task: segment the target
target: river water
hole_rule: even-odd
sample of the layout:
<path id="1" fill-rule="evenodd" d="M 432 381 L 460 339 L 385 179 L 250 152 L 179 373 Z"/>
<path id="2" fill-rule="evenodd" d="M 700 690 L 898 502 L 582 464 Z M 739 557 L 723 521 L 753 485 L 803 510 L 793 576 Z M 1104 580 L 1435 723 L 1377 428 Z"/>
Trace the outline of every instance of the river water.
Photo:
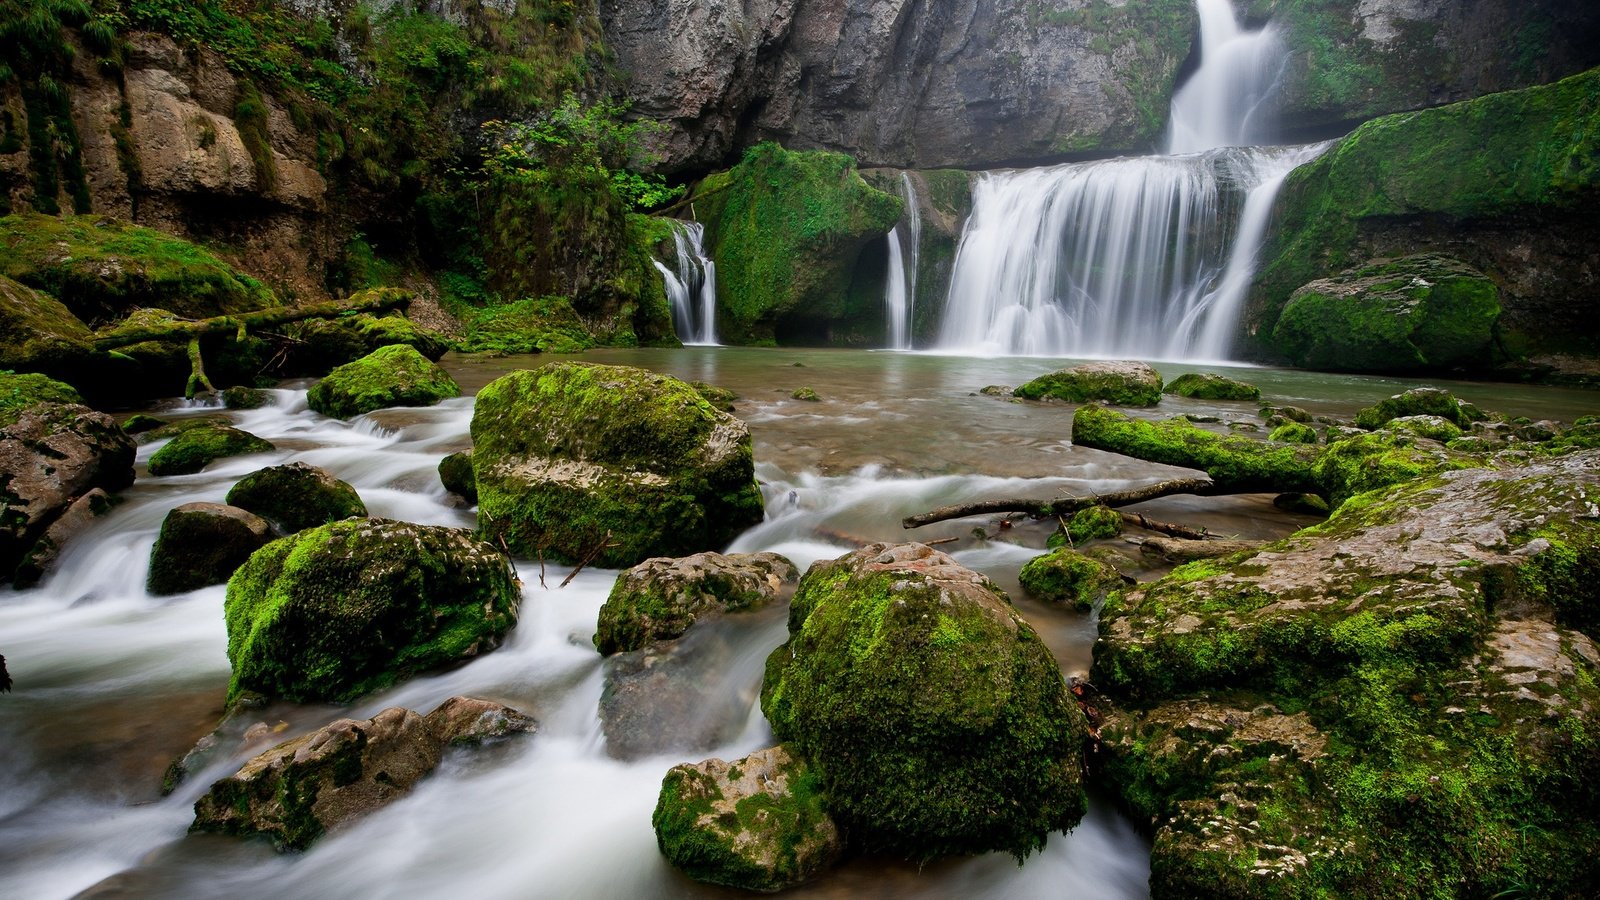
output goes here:
<path id="1" fill-rule="evenodd" d="M 477 752 L 454 754 L 410 796 L 297 854 L 279 855 L 263 842 L 185 834 L 197 795 L 268 744 L 236 746 L 164 799 L 158 790 L 164 768 L 217 723 L 228 678 L 222 585 L 166 599 L 143 591 L 148 553 L 165 512 L 182 502 L 221 500 L 235 480 L 262 466 L 302 459 L 356 485 L 374 515 L 470 528 L 474 515 L 444 492 L 434 471 L 441 456 L 469 446 L 470 396 L 427 409 L 381 411 L 344 424 L 307 411 L 303 383 L 277 390 L 274 407 L 225 414 L 278 446 L 278 452 L 220 462 L 196 475 L 149 479 L 142 468 L 157 445 L 140 448 L 140 478 L 117 509 L 68 546 L 58 570 L 35 589 L 0 595 L 0 643 L 17 687 L 0 705 L 0 897 L 433 897 L 732 897 L 685 879 L 660 860 L 649 821 L 662 776 L 673 763 L 715 756 L 731 759 L 771 743 L 755 700 L 764 656 L 785 637 L 779 615 L 735 616 L 708 627 L 673 671 L 705 693 L 705 715 L 719 716 L 717 746 L 619 761 L 609 754 L 597 712 L 606 672 L 589 639 L 616 572 L 588 569 L 559 589 L 566 571 L 527 560 L 516 562 L 525 587 L 521 621 L 502 648 L 456 670 L 417 679 L 348 707 L 279 705 L 256 714 L 283 740 L 343 716 L 366 717 L 395 704 L 425 712 L 450 695 L 465 694 L 508 702 L 541 720 L 537 736 Z M 735 413 L 750 423 L 768 519 L 733 542 L 735 551 L 776 550 L 801 566 L 846 552 L 858 541 L 957 538 L 941 548 L 1007 587 L 1069 673 L 1086 671 L 1095 630 L 1091 617 L 1030 602 L 1015 591 L 1017 569 L 1042 548 L 1049 527 L 1037 522 L 1000 530 L 997 517 L 960 520 L 905 533 L 900 517 L 956 501 L 1112 490 L 1163 478 L 1178 471 L 1070 445 L 1070 405 L 1023 404 L 977 393 L 985 384 L 1018 384 L 1065 361 L 944 357 L 903 353 L 689 348 L 589 353 L 584 360 L 637 365 L 727 387 L 740 394 Z M 1086 821 L 1020 866 L 1002 854 L 917 866 L 866 858 L 792 894 L 804 897 L 1144 897 L 1149 845 L 1109 801 L 1095 796 Z M 1341 417 L 1418 381 L 1202 367 L 1258 383 L 1268 401 Z M 1258 497 L 1153 500 L 1142 511 L 1232 535 L 1269 539 L 1307 523 Z M 1567 420 L 1596 410 L 1594 393 L 1546 388 L 1444 384 L 1468 400 L 1506 413 Z M 469 395 L 501 373 L 547 361 L 536 357 L 485 360 L 449 357 L 444 362 Z M 1157 416 L 1191 412 L 1251 420 L 1256 404 L 1164 399 Z M 653 735 L 663 748 L 679 743 L 706 723 L 684 722 L 682 732 Z M 159 411 L 169 417 L 220 412 L 189 405 Z M 817 403 L 790 399 L 799 386 L 816 390 Z M 1162 365 L 1169 378 L 1195 367 Z"/>

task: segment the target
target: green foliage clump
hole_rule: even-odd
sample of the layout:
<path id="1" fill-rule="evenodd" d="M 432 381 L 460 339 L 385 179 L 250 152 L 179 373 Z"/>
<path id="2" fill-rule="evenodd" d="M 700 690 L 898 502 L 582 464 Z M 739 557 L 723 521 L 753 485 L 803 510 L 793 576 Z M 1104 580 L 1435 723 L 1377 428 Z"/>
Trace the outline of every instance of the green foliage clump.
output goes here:
<path id="1" fill-rule="evenodd" d="M 960 589 L 915 567 L 873 566 L 870 560 L 885 548 L 879 545 L 835 561 L 815 564 L 803 579 L 790 609 L 789 641 L 769 655 L 761 705 L 776 734 L 817 768 L 830 810 L 858 851 L 891 853 L 916 860 L 1002 850 L 1021 858 L 1042 847 L 1048 834 L 1074 826 L 1086 808 L 1078 773 L 1084 724 L 1046 647 L 995 587 L 969 581 Z"/>
<path id="2" fill-rule="evenodd" d="M 352 517 L 367 517 L 368 510 L 354 488 L 325 470 L 297 462 L 263 469 L 246 476 L 229 489 L 226 499 L 227 504 L 247 510 L 265 519 L 287 534 Z"/>
<path id="3" fill-rule="evenodd" d="M 196 423 L 181 431 L 167 444 L 153 454 L 147 463 L 150 474 L 158 476 L 191 474 L 200 471 L 212 461 L 233 456 L 269 452 L 276 448 L 272 443 L 247 432 L 216 422 Z"/>
<path id="4" fill-rule="evenodd" d="M 576 353 L 594 347 L 595 341 L 567 298 L 559 296 L 545 296 L 497 305 L 469 312 L 464 323 L 465 334 L 457 343 L 457 349 L 463 352 L 534 353 Z"/>
<path id="5" fill-rule="evenodd" d="M 49 403 L 82 404 L 83 400 L 77 391 L 69 385 L 40 374 L 17 374 L 9 372 L 0 372 L 0 427 L 8 426 L 15 423 L 22 414 L 41 404 Z"/>
<path id="6" fill-rule="evenodd" d="M 1061 548 L 1032 559 L 1022 567 L 1019 577 L 1022 588 L 1031 596 L 1049 602 L 1070 604 L 1076 609 L 1087 612 L 1109 591 L 1119 589 L 1122 584 L 1122 576 L 1113 567 L 1067 548 Z"/>
<path id="7" fill-rule="evenodd" d="M 1014 396 L 1032 400 L 1052 399 L 1078 403 L 1101 401 L 1123 406 L 1146 407 L 1158 404 L 1162 393 L 1162 377 L 1154 370 L 1144 365 L 1108 364 L 1091 363 L 1039 376 L 1013 390 Z"/>
<path id="8" fill-rule="evenodd" d="M 1065 523 L 1059 531 L 1051 536 L 1052 549 L 1059 546 L 1076 547 L 1093 540 L 1113 538 L 1121 534 L 1123 526 L 1121 515 L 1115 510 L 1102 505 L 1095 505 L 1076 511 Z"/>
<path id="9" fill-rule="evenodd" d="M 350 700 L 429 669 L 449 665 L 494 648 L 516 621 L 521 591 L 505 556 L 461 530 L 376 519 L 350 519 L 321 526 L 275 541 L 253 554 L 229 581 L 225 605 L 229 659 L 233 667 L 229 699 L 247 690 L 301 702 Z"/>
<path id="10" fill-rule="evenodd" d="M 1214 400 L 1258 400 L 1261 394 L 1259 388 L 1224 376 L 1208 373 L 1187 373 L 1166 384 L 1163 393 L 1197 399 Z"/>
<path id="11" fill-rule="evenodd" d="M 335 418 L 349 418 L 383 408 L 399 406 L 428 406 L 460 394 L 460 388 L 445 371 L 409 345 L 398 344 L 383 347 L 356 361 L 337 367 L 308 391 L 307 402 L 314 411 Z"/>
<path id="12" fill-rule="evenodd" d="M 896 196 L 870 187 L 856 172 L 853 160 L 841 153 L 789 151 L 769 142 L 750 148 L 734 169 L 706 177 L 696 188 L 693 199 L 706 229 L 706 248 L 718 263 L 719 306 L 718 331 L 734 343 L 772 343 L 781 328 L 804 322 L 831 322 L 850 318 L 858 310 L 846 309 L 846 299 L 859 254 L 870 242 L 879 240 L 900 220 L 903 204 Z"/>
<path id="13" fill-rule="evenodd" d="M 1131 418 L 1123 413 L 1092 405 L 1079 406 L 1073 417 L 1073 444 L 1119 453 L 1153 462 L 1204 470 L 1221 490 L 1321 493 L 1324 489 L 1312 471 L 1319 451 L 1313 446 L 1268 443 L 1246 437 L 1231 435 L 1225 436 L 1201 429 L 1182 419 L 1153 423 Z"/>

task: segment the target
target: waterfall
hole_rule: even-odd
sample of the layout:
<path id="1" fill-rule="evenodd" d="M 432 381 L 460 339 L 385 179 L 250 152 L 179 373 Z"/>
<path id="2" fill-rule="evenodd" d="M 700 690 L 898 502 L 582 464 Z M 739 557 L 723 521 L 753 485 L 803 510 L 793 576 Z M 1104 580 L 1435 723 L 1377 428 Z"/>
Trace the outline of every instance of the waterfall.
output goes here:
<path id="1" fill-rule="evenodd" d="M 919 262 L 921 223 L 915 188 L 908 172 L 901 172 L 900 195 L 904 203 L 908 238 L 903 238 L 898 225 L 888 233 L 888 274 L 885 294 L 886 344 L 889 349 L 911 349 L 911 312 L 916 296 L 917 269 Z M 910 245 L 903 249 L 903 243 Z"/>
<path id="2" fill-rule="evenodd" d="M 706 256 L 703 247 L 704 226 L 697 222 L 673 221 L 673 232 L 676 254 L 676 268 L 672 269 L 657 260 L 651 260 L 663 276 L 677 335 L 684 345 L 716 345 L 715 324 L 716 285 L 714 262 Z"/>
<path id="3" fill-rule="evenodd" d="M 1034 169 L 984 173 L 974 185 L 973 208 L 958 248 L 938 344 L 939 348 L 983 355 L 1132 356 L 1225 360 L 1275 194 L 1290 170 L 1319 153 L 1322 147 L 1246 147 L 1268 134 L 1271 101 L 1286 55 L 1271 26 L 1252 32 L 1240 30 L 1228 0 L 1199 0 L 1201 64 L 1172 100 L 1167 155 L 1103 160 Z"/>

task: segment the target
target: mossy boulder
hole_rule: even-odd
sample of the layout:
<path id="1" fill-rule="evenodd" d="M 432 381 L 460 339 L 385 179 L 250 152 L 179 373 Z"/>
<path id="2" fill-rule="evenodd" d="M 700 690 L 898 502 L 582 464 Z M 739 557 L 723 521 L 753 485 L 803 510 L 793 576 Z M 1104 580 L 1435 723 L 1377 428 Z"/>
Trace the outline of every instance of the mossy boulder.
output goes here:
<path id="1" fill-rule="evenodd" d="M 1119 589 L 1123 584 L 1121 574 L 1112 566 L 1068 548 L 1060 548 L 1031 560 L 1022 567 L 1019 576 L 1021 587 L 1031 596 L 1047 602 L 1068 604 L 1081 611 L 1088 611 L 1110 591 Z"/>
<path id="2" fill-rule="evenodd" d="M 229 700 L 248 690 L 296 701 L 345 701 L 401 681 L 418 672 L 455 664 L 495 648 L 515 622 L 522 595 L 508 560 L 499 551 L 462 530 L 377 519 L 349 519 L 314 528 L 274 541 L 252 555 L 229 581 L 225 606 L 229 658 L 233 668 Z"/>
<path id="3" fill-rule="evenodd" d="M 1442 417 L 1434 415 L 1413 415 L 1398 417 L 1390 420 L 1382 426 L 1383 430 L 1401 434 L 1408 434 L 1416 437 L 1443 443 L 1447 443 L 1462 435 L 1462 429 L 1452 422 Z"/>
<path id="4" fill-rule="evenodd" d="M 792 399 L 811 402 L 815 402 L 820 401 L 820 397 L 815 390 L 809 387 L 801 387 L 794 390 L 791 394 Z"/>
<path id="5" fill-rule="evenodd" d="M 859 176 L 851 159 L 843 154 L 817 151 L 799 152 L 766 143 L 751 148 L 733 169 L 706 177 L 697 187 L 693 198 L 706 229 L 705 242 L 708 253 L 717 261 L 719 335 L 731 343 L 770 343 L 789 333 L 825 332 L 866 315 L 880 315 L 876 303 L 867 308 L 852 302 L 851 280 L 863 249 L 886 235 L 901 217 L 903 204 L 897 196 L 871 187 Z"/>
<path id="6" fill-rule="evenodd" d="M 814 564 L 804 577 L 790 607 L 789 640 L 768 658 L 761 705 L 776 735 L 816 769 L 831 812 L 858 851 L 890 853 L 916 860 L 1000 850 L 1022 857 L 1042 847 L 1049 833 L 1073 828 L 1086 809 L 1080 774 L 1084 722 L 1048 649 L 992 582 L 922 544 L 874 544 L 836 560 Z"/>
<path id="7" fill-rule="evenodd" d="M 40 374 L 19 374 L 0 372 L 0 427 L 8 426 L 15 423 L 24 413 L 43 404 L 83 404 L 82 396 L 72 386 Z"/>
<path id="8" fill-rule="evenodd" d="M 1162 390 L 1162 378 L 1156 370 L 1144 363 L 1124 361 L 1106 361 L 1088 363 L 1041 376 L 1014 389 L 1014 396 L 1033 400 L 1052 399 L 1078 403 L 1101 401 L 1120 406 L 1147 407 L 1159 403 Z"/>
<path id="9" fill-rule="evenodd" d="M 152 595 L 172 595 L 226 582 L 250 555 L 272 539 L 272 530 L 265 519 L 239 507 L 207 502 L 195 502 L 173 508 L 165 517 L 151 552 L 146 587 Z"/>
<path id="10" fill-rule="evenodd" d="M 1414 388 L 1385 399 L 1373 406 L 1362 409 L 1356 414 L 1355 425 L 1365 429 L 1377 429 L 1394 418 L 1414 416 L 1437 416 L 1463 429 L 1470 428 L 1473 422 L 1486 419 L 1485 415 L 1473 405 L 1464 403 L 1448 392 L 1437 388 Z"/>
<path id="11" fill-rule="evenodd" d="M 675 766 L 666 774 L 652 819 L 660 851 L 675 867 L 697 881 L 762 892 L 776 892 L 807 881 L 833 865 L 842 856 L 844 840 L 828 813 L 815 770 L 780 745 L 729 763 L 719 759 Z"/>
<path id="12" fill-rule="evenodd" d="M 1049 537 L 1049 546 L 1053 549 L 1059 547 L 1076 547 L 1094 540 L 1114 538 L 1122 533 L 1123 523 L 1120 512 L 1102 505 L 1094 505 L 1074 512 L 1061 528 Z"/>
<path id="13" fill-rule="evenodd" d="M 472 746 L 537 729 L 537 722 L 515 709 L 484 700 L 454 696 L 425 716 L 401 707 L 388 708 L 369 720 L 341 719 L 312 732 L 279 745 L 251 759 L 238 772 L 215 782 L 195 804 L 195 819 L 190 831 L 267 836 L 279 850 L 305 850 L 319 837 L 403 797 L 441 762 L 450 746 Z"/>
<path id="14" fill-rule="evenodd" d="M 621 572 L 599 614 L 594 644 L 603 655 L 639 649 L 653 642 L 673 640 L 683 635 L 692 624 L 708 615 L 758 608 L 776 600 L 799 579 L 799 571 L 786 559 L 774 553 L 738 554 L 702 553 L 679 559 L 653 558 Z"/>
<path id="15" fill-rule="evenodd" d="M 125 433 L 136 436 L 142 435 L 168 425 L 168 421 L 147 414 L 139 413 L 131 416 L 122 422 L 122 427 Z"/>
<path id="16" fill-rule="evenodd" d="M 311 409 L 328 417 L 346 419 L 379 409 L 401 406 L 429 406 L 460 394 L 460 388 L 444 370 L 408 345 L 393 345 L 381 348 L 356 361 L 337 367 L 308 391 L 307 402 Z"/>
<path id="17" fill-rule="evenodd" d="M 92 353 L 90 329 L 59 300 L 0 274 L 0 368 L 24 371 L 40 371 L 62 376 L 81 375 Z"/>
<path id="18" fill-rule="evenodd" d="M 1321 492 L 1322 488 L 1312 470 L 1320 453 L 1315 446 L 1271 443 L 1243 436 L 1218 434 L 1198 427 L 1181 418 L 1154 423 L 1136 419 L 1117 411 L 1086 404 L 1074 413 L 1072 436 L 1074 444 L 1113 452 L 1149 461 L 1205 471 L 1221 491 Z"/>
<path id="19" fill-rule="evenodd" d="M 56 297 L 80 320 L 92 322 L 120 318 L 135 308 L 159 307 L 189 318 L 204 318 L 279 305 L 274 295 L 264 284 L 239 272 L 199 246 L 161 232 L 103 217 L 18 214 L 0 218 L 0 273 Z"/>
<path id="20" fill-rule="evenodd" d="M 193 425 L 184 429 L 153 454 L 148 461 L 148 469 L 151 475 L 162 476 L 191 474 L 200 471 L 215 460 L 235 456 L 269 452 L 276 448 L 272 443 L 248 432 L 220 423 L 208 422 Z"/>
<path id="21" fill-rule="evenodd" d="M 1244 382 L 1211 373 L 1186 373 L 1166 384 L 1162 390 L 1163 393 L 1203 400 L 1259 400 L 1261 395 L 1260 389 Z"/>
<path id="22" fill-rule="evenodd" d="M 1323 370 L 1377 372 L 1408 372 L 1484 366 L 1490 359 L 1495 327 L 1501 311 L 1499 286 L 1482 273 L 1457 260 L 1430 254 L 1371 263 L 1300 287 L 1291 296 L 1275 326 L 1272 343 L 1296 365 Z"/>
<path id="23" fill-rule="evenodd" d="M 272 395 L 267 391 L 257 388 L 236 385 L 224 389 L 220 394 L 225 407 L 232 410 L 250 410 L 262 408 L 272 404 L 273 400 Z"/>
<path id="24" fill-rule="evenodd" d="M 431 361 L 438 361 L 450 348 L 448 342 L 438 334 L 425 330 L 403 315 L 396 313 L 378 316 L 366 312 L 341 321 L 360 335 L 369 351 L 385 346 L 398 345 L 410 346 Z M 349 299 L 352 303 L 363 301 L 377 293 L 395 291 L 391 289 L 373 289 L 352 295 Z"/>
<path id="25" fill-rule="evenodd" d="M 1328 521 L 1257 551 L 1190 564 L 1104 605 L 1091 680 L 1101 688 L 1103 771 L 1138 821 L 1150 822 L 1154 836 L 1151 889 L 1155 896 L 1481 896 L 1517 892 L 1540 896 L 1586 896 L 1600 884 L 1600 864 L 1589 850 L 1600 837 L 1600 647 L 1600 594 L 1599 451 L 1582 451 L 1544 461 L 1431 475 L 1345 504 Z"/>
<path id="26" fill-rule="evenodd" d="M 226 497 L 226 503 L 249 511 L 269 521 L 283 534 L 291 534 L 309 528 L 352 517 L 365 518 L 368 514 L 365 505 L 354 488 L 324 469 L 298 462 L 259 470 L 244 477 L 231 488 Z"/>
<path id="27" fill-rule="evenodd" d="M 568 297 L 549 296 L 524 299 L 473 311 L 466 317 L 464 334 L 457 347 L 464 352 L 535 353 L 576 353 L 596 346 L 597 342 L 579 316 Z"/>
<path id="28" fill-rule="evenodd" d="M 472 453 L 471 449 L 450 454 L 442 458 L 437 468 L 441 482 L 447 490 L 464 498 L 471 503 L 477 503 L 477 487 L 472 465 Z"/>
<path id="29" fill-rule="evenodd" d="M 1483 456 L 1453 451 L 1436 442 L 1403 432 L 1382 431 L 1353 436 L 1328 445 L 1315 464 L 1314 473 L 1331 506 L 1336 508 L 1352 496 L 1445 471 L 1489 465 L 1488 459 Z"/>
<path id="30" fill-rule="evenodd" d="M 514 372 L 488 384 L 478 395 L 471 427 L 481 533 L 521 554 L 613 567 L 628 567 L 654 556 L 678 557 L 720 548 L 763 517 L 764 507 L 754 476 L 749 432 L 744 423 L 714 408 L 692 387 L 672 377 L 623 366 L 555 363 L 536 370 Z"/>
<path id="31" fill-rule="evenodd" d="M 1310 444 L 1315 444 L 1319 442 L 1319 436 L 1316 430 L 1307 424 L 1295 421 L 1288 421 L 1275 427 L 1268 435 L 1268 440 L 1275 442 Z"/>

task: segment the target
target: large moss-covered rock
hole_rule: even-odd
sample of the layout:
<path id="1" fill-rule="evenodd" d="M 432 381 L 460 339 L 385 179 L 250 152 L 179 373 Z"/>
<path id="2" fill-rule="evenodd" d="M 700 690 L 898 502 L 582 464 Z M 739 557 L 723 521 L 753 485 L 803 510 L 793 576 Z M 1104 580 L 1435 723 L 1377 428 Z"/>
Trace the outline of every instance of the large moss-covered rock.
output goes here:
<path id="1" fill-rule="evenodd" d="M 473 503 L 477 503 L 477 488 L 472 466 L 472 451 L 468 449 L 447 455 L 439 462 L 438 471 L 442 485 L 449 491 Z"/>
<path id="2" fill-rule="evenodd" d="M 1080 611 L 1088 611 L 1109 592 L 1122 587 L 1122 576 L 1114 567 L 1102 561 L 1088 557 L 1070 548 L 1059 548 L 1030 560 L 1020 569 L 1019 578 L 1022 589 L 1032 596 L 1048 602 L 1069 604 Z"/>
<path id="3" fill-rule="evenodd" d="M 1313 471 L 1331 506 L 1336 507 L 1354 495 L 1406 482 L 1421 476 L 1457 469 L 1488 465 L 1487 457 L 1450 450 L 1437 442 L 1401 431 L 1383 431 L 1374 433 L 1359 434 L 1330 443 L 1316 461 Z"/>
<path id="4" fill-rule="evenodd" d="M 471 429 L 474 447 L 472 457 L 479 502 L 479 531 L 493 540 L 504 540 L 514 552 L 613 567 L 632 566 L 652 556 L 682 556 L 723 547 L 744 529 L 760 521 L 764 507 L 754 479 L 749 432 L 742 422 L 717 410 L 691 387 L 677 379 L 630 367 L 559 363 L 502 376 L 478 393 Z"/>
<path id="5" fill-rule="evenodd" d="M 661 852 L 674 866 L 698 881 L 763 892 L 775 892 L 807 881 L 839 860 L 844 845 L 838 828 L 828 814 L 814 769 L 780 745 L 729 763 L 719 759 L 675 766 L 666 774 L 652 819 Z"/>
<path id="6" fill-rule="evenodd" d="M 441 336 L 423 328 L 399 313 L 381 315 L 361 314 L 333 319 L 311 319 L 291 324 L 287 330 L 294 341 L 277 371 L 300 375 L 321 376 L 338 366 L 357 360 L 384 346 L 408 345 L 431 361 L 437 361 L 449 349 L 448 342 Z M 381 299 L 384 295 L 407 293 L 397 288 L 375 288 L 351 294 L 350 303 Z"/>
<path id="7" fill-rule="evenodd" d="M 377 519 L 349 519 L 311 529 L 275 541 L 253 554 L 229 581 L 225 608 L 232 675 L 229 698 L 247 690 L 298 701 L 347 700 L 427 670 L 453 664 L 495 648 L 516 620 L 521 591 L 508 561 L 499 551 L 462 530 Z"/>
<path id="8" fill-rule="evenodd" d="M 191 423 L 151 456 L 148 462 L 149 474 L 160 476 L 192 474 L 198 472 L 217 459 L 249 454 L 269 452 L 276 448 L 272 443 L 248 432 L 217 422 Z"/>
<path id="9" fill-rule="evenodd" d="M 1077 403 L 1104 401 L 1115 405 L 1141 407 L 1159 404 L 1163 383 L 1160 374 L 1147 364 L 1127 361 L 1105 361 L 1088 363 L 1041 376 L 1018 387 L 1013 392 L 1015 396 L 1033 400 L 1054 399 Z"/>
<path id="10" fill-rule="evenodd" d="M 425 716 L 401 707 L 388 708 L 369 720 L 340 719 L 318 730 L 274 747 L 250 760 L 237 773 L 217 781 L 196 803 L 192 831 L 268 836 L 280 850 L 303 850 L 324 834 L 400 799 L 439 764 L 448 746 L 470 746 L 537 729 L 536 721 L 514 709 L 484 700 L 453 696 Z"/>
<path id="11" fill-rule="evenodd" d="M 1590 299 L 1600 283 L 1600 273 L 1586 262 L 1600 231 L 1591 213 L 1600 191 L 1600 69 L 1550 85 L 1497 94 L 1439 108 L 1387 116 L 1365 123 L 1324 155 L 1290 174 L 1276 204 L 1274 229 L 1264 247 L 1246 311 L 1245 331 L 1271 352 L 1279 320 L 1296 289 L 1376 259 L 1430 252 L 1448 254 L 1490 277 L 1502 289 L 1500 331 L 1511 351 L 1578 349 L 1593 353 L 1600 334 Z"/>
<path id="12" fill-rule="evenodd" d="M 717 262 L 719 309 L 717 321 L 718 335 L 733 343 L 767 343 L 791 333 L 825 332 L 830 327 L 870 313 L 882 317 L 875 302 L 870 309 L 848 308 L 850 280 L 863 247 L 882 238 L 900 218 L 903 203 L 894 195 L 872 188 L 858 175 L 850 158 L 840 153 L 788 151 L 774 144 L 761 144 L 749 150 L 734 169 L 706 177 L 696 189 L 695 202 L 706 229 L 706 249 Z"/>
<path id="13" fill-rule="evenodd" d="M 90 328 L 57 299 L 0 274 L 0 367 L 24 371 L 42 371 L 62 375 L 85 364 L 91 354 Z"/>
<path id="14" fill-rule="evenodd" d="M 1473 422 L 1485 419 L 1484 413 L 1472 405 L 1464 403 L 1447 391 L 1436 388 L 1413 388 L 1382 400 L 1373 406 L 1361 409 L 1355 419 L 1356 426 L 1367 429 L 1377 429 L 1395 418 L 1418 416 L 1437 416 L 1460 428 L 1469 428 Z"/>
<path id="15" fill-rule="evenodd" d="M 1460 262 L 1443 257 L 1422 255 L 1371 264 L 1302 286 L 1293 293 L 1276 325 L 1272 343 L 1296 365 L 1325 370 L 1393 372 L 1481 366 L 1489 359 L 1495 324 L 1500 314 L 1499 289 L 1490 278 Z"/>
<path id="16" fill-rule="evenodd" d="M 8 426 L 15 423 L 23 414 L 44 404 L 71 404 L 82 405 L 83 399 L 72 386 L 40 374 L 19 374 L 0 372 L 0 427 Z"/>
<path id="17" fill-rule="evenodd" d="M 649 643 L 676 639 L 698 620 L 708 615 L 756 608 L 778 599 L 786 587 L 798 581 L 799 571 L 786 559 L 774 553 L 738 554 L 702 553 L 679 559 L 654 557 L 621 573 L 599 614 L 594 642 L 602 655 L 640 649 Z"/>
<path id="18" fill-rule="evenodd" d="M 1255 400 L 1261 397 L 1260 389 L 1244 382 L 1211 373 L 1186 373 L 1166 384 L 1162 390 L 1163 393 L 1196 399 L 1217 400 Z"/>
<path id="19" fill-rule="evenodd" d="M 1206 472 L 1221 491 L 1320 492 L 1321 488 L 1312 470 L 1319 453 L 1313 446 L 1269 443 L 1238 435 L 1222 435 L 1200 428 L 1181 418 L 1153 423 L 1097 406 L 1087 405 L 1075 410 L 1072 435 L 1074 444 L 1114 452 L 1153 462 L 1198 469 Z"/>
<path id="20" fill-rule="evenodd" d="M 297 462 L 263 469 L 246 476 L 229 489 L 226 499 L 228 504 L 247 510 L 268 520 L 283 533 L 288 534 L 347 518 L 368 516 L 367 509 L 355 489 L 326 470 Z"/>
<path id="21" fill-rule="evenodd" d="M 273 293 L 264 284 L 240 273 L 193 243 L 150 229 L 96 216 L 55 216 L 22 214 L 0 217 L 0 273 L 60 299 L 79 320 L 94 321 L 119 318 L 138 307 L 159 307 L 189 318 L 202 318 L 278 305 Z"/>
<path id="22" fill-rule="evenodd" d="M 1050 833 L 1074 827 L 1086 807 L 1079 774 L 1084 723 L 1047 648 L 992 582 L 922 544 L 872 545 L 833 561 L 818 563 L 807 572 L 791 604 L 789 641 L 769 656 L 761 703 L 775 734 L 817 769 L 831 811 L 858 850 L 887 852 L 919 860 L 1002 849 L 1021 857 L 1041 847 Z"/>
<path id="23" fill-rule="evenodd" d="M 1590 851 L 1600 837 L 1600 652 L 1593 640 L 1600 632 L 1600 518 L 1600 451 L 1582 451 L 1521 466 L 1446 472 L 1348 502 L 1327 522 L 1257 551 L 1193 563 L 1105 605 L 1091 678 L 1104 692 L 1101 756 L 1111 781 L 1140 821 L 1150 821 L 1155 832 L 1151 887 L 1153 896 L 1481 896 L 1517 892 L 1540 896 L 1588 896 L 1600 885 L 1600 865 Z"/>
<path id="24" fill-rule="evenodd" d="M 400 406 L 428 406 L 460 394 L 460 388 L 445 371 L 409 345 L 385 346 L 353 362 L 337 367 L 308 391 L 307 403 L 315 411 L 334 418 L 349 418 L 379 409 Z"/>
<path id="25" fill-rule="evenodd" d="M 195 502 L 173 508 L 165 517 L 151 552 L 146 587 L 152 595 L 171 595 L 226 582 L 250 555 L 272 539 L 271 528 L 265 519 L 237 507 L 207 502 Z"/>

